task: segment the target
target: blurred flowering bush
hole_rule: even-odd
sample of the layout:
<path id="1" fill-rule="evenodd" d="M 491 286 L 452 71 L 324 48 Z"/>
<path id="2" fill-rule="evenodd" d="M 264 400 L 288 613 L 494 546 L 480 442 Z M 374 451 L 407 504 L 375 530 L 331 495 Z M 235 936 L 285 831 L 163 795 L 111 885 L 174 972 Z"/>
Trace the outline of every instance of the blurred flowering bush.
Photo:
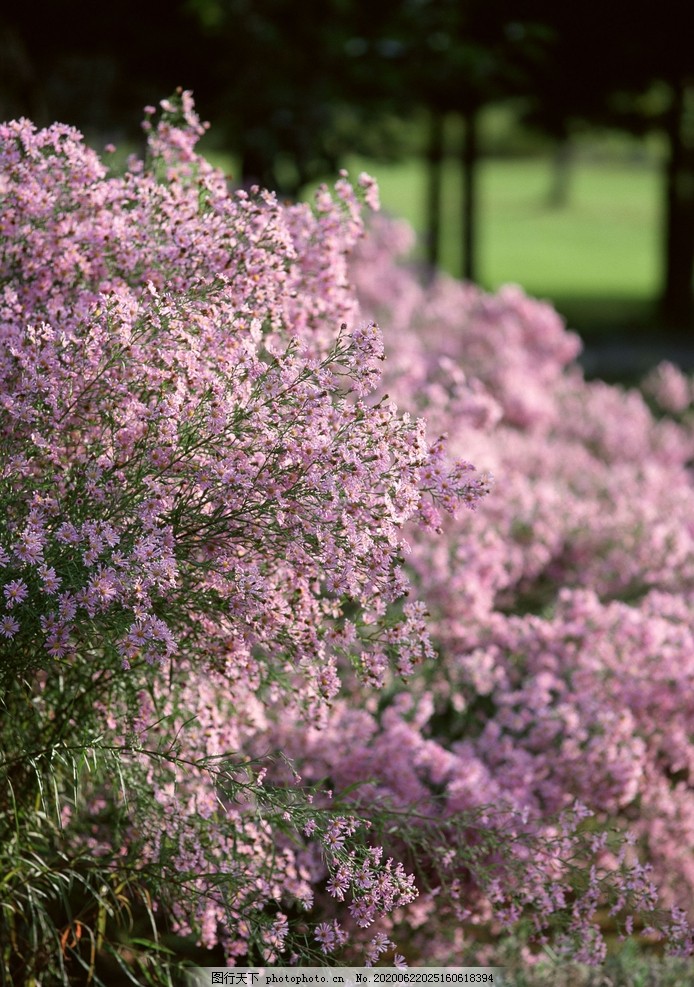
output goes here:
<path id="1" fill-rule="evenodd" d="M 319 192 L 314 205 L 280 205 L 268 192 L 229 193 L 224 179 L 193 150 L 203 129 L 185 92 L 147 114 L 148 153 L 117 177 L 66 127 L 13 122 L 0 127 L 0 322 L 2 759 L 0 797 L 0 944 L 7 983 L 99 981 L 118 965 L 136 979 L 163 975 L 187 955 L 231 962 L 458 962 L 479 928 L 516 928 L 587 959 L 603 955 L 596 910 L 607 906 L 626 931 L 646 920 L 683 951 L 690 945 L 683 912 L 657 917 L 655 879 L 674 908 L 694 878 L 684 850 L 690 840 L 691 634 L 691 441 L 686 423 L 656 422 L 640 397 L 583 381 L 568 365 L 578 349 L 550 309 L 509 288 L 494 297 L 442 279 L 426 290 L 394 258 L 403 232 L 387 225 L 362 241 L 361 201 L 377 204 L 369 177 Z M 494 496 L 467 456 L 504 478 Z M 653 386 L 680 394 L 672 373 Z M 375 319 L 388 326 L 386 347 Z"/>

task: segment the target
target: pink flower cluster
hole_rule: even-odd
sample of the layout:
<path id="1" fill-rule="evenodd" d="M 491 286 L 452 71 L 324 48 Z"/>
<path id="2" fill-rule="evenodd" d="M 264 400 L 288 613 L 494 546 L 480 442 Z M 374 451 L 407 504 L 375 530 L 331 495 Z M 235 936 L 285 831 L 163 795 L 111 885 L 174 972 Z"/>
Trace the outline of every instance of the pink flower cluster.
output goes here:
<path id="1" fill-rule="evenodd" d="M 694 492 L 690 468 L 694 444 L 690 381 L 670 365 L 662 365 L 645 383 L 660 412 L 655 417 L 640 392 L 585 380 L 572 362 L 579 345 L 550 308 L 510 286 L 494 297 L 442 277 L 426 288 L 396 257 L 408 241 L 400 225 L 382 221 L 359 247 L 352 270 L 364 313 L 394 328 L 384 386 L 399 403 L 448 436 L 449 448 L 463 450 L 497 477 L 498 487 L 474 516 L 443 521 L 444 537 L 435 540 L 413 531 L 408 562 L 426 610 L 439 659 L 384 711 L 354 710 L 349 702 L 333 713 L 334 742 L 315 749 L 316 774 L 328 773 L 341 786 L 370 777 L 369 795 L 429 815 L 453 816 L 487 804 L 512 808 L 506 827 L 517 832 L 519 818 L 548 838 L 555 815 L 583 805 L 596 825 L 632 832 L 649 877 L 626 876 L 621 904 L 639 886 L 645 905 L 657 885 L 664 906 L 691 902 L 694 879 L 690 849 L 694 835 L 694 707 L 690 701 L 694 675 Z M 616 872 L 618 854 L 601 850 L 601 865 Z M 688 949 L 689 933 L 676 936 L 678 948 Z M 547 890 L 537 886 L 536 905 Z"/>
<path id="2" fill-rule="evenodd" d="M 39 131 L 26 119 L 0 126 L 0 437 L 5 452 L 0 470 L 0 650 L 3 684 L 32 680 L 32 715 L 54 722 L 72 682 L 75 693 L 57 737 L 72 750 L 93 745 L 119 756 L 133 792 L 114 792 L 109 771 L 92 770 L 79 797 L 70 778 L 53 779 L 67 845 L 140 875 L 180 935 L 193 931 L 207 947 L 221 942 L 230 961 L 263 943 L 262 956 L 281 954 L 289 931 L 282 907 L 311 904 L 316 874 L 332 868 L 356 924 L 363 926 L 414 897 L 411 879 L 397 861 L 380 862 L 369 835 L 357 839 L 358 822 L 338 834 L 325 806 L 316 806 L 316 839 L 297 851 L 295 833 L 307 831 L 309 801 L 280 805 L 287 792 L 266 797 L 257 772 L 242 782 L 221 754 L 253 750 L 272 717 L 323 724 L 345 677 L 381 683 L 390 667 L 404 677 L 432 653 L 420 604 L 406 602 L 404 525 L 425 512 L 475 505 L 488 487 L 470 465 L 448 460 L 439 442 L 429 443 L 424 423 L 375 396 L 385 359 L 380 328 L 360 319 L 346 258 L 363 232 L 360 197 L 376 203 L 373 181 L 362 175 L 357 190 L 341 175 L 333 194 L 321 189 L 315 205 L 281 206 L 269 192 L 229 193 L 224 178 L 193 151 L 202 130 L 188 93 L 178 93 L 155 126 L 147 113 L 148 157 L 112 176 L 76 131 L 58 124 Z M 133 824 L 120 817 L 128 803 L 137 807 Z"/>
<path id="3" fill-rule="evenodd" d="M 223 951 L 227 962 L 347 959 L 371 964 L 415 962 L 460 963 L 482 926 L 498 933 L 524 919 L 534 938 L 595 962 L 604 954 L 596 916 L 605 906 L 627 934 L 647 923 L 685 952 L 692 946 L 685 905 L 694 885 L 693 717 L 694 507 L 689 381 L 665 367 L 648 382 L 659 418 L 639 393 L 584 380 L 573 362 L 580 344 L 551 309 L 510 286 L 493 296 L 443 277 L 426 287 L 397 258 L 410 234 L 384 221 L 365 238 L 360 203 L 378 204 L 369 176 L 320 190 L 314 205 L 281 205 L 267 192 L 237 193 L 194 150 L 203 131 L 186 92 L 147 115 L 148 153 L 123 176 L 111 175 L 73 129 L 18 121 L 0 127 L 0 433 L 5 453 L 0 470 L 0 652 L 7 705 L 43 724 L 59 749 L 91 751 L 95 764 L 78 792 L 74 774 L 52 777 L 60 806 L 62 853 L 96 861 L 176 933 Z M 32 764 L 54 764 L 35 728 Z M 30 693 L 13 691 L 13 680 L 30 681 Z"/>
<path id="4" fill-rule="evenodd" d="M 354 623 L 343 629 L 341 598 L 350 597 L 363 613 L 380 613 L 406 590 L 398 563 L 402 524 L 418 511 L 426 491 L 452 509 L 457 496 L 474 504 L 485 484 L 454 465 L 422 480 L 421 469 L 440 457 L 438 447 L 429 452 L 422 423 L 400 415 L 391 401 L 364 401 L 379 382 L 383 355 L 380 331 L 373 323 L 348 329 L 342 320 L 356 313 L 346 282 L 345 256 L 361 231 L 354 191 L 341 179 L 336 203 L 325 193 L 316 214 L 306 207 L 281 208 L 269 194 L 229 196 L 222 178 L 192 152 L 200 129 L 185 93 L 179 107 L 185 128 L 170 123 L 171 106 L 150 138 L 151 170 L 112 178 L 76 133 L 57 125 L 39 133 L 25 120 L 2 128 L 2 334 L 0 427 L 7 452 L 1 482 L 12 494 L 0 533 L 4 575 L 2 633 L 12 652 L 47 658 L 68 659 L 108 636 L 126 666 L 196 653 L 202 640 L 208 661 L 232 648 L 264 652 L 266 668 L 303 671 L 310 704 L 337 692 L 336 653 L 369 650 Z M 427 650 L 419 637 L 390 634 L 386 651 L 407 667 Z"/>

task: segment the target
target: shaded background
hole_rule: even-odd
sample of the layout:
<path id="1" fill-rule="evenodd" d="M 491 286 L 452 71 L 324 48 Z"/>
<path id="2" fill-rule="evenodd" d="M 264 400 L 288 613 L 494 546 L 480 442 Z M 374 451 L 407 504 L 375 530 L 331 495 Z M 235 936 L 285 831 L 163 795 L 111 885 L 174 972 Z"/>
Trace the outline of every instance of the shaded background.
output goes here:
<path id="1" fill-rule="evenodd" d="M 0 16 L 0 117 L 29 116 L 42 126 L 56 119 L 78 126 L 97 148 L 110 141 L 137 150 L 142 106 L 168 95 L 179 85 L 194 91 L 200 115 L 213 123 L 204 151 L 242 186 L 257 182 L 291 198 L 307 194 L 317 181 L 335 176 L 340 167 L 365 168 L 378 177 L 387 210 L 410 219 L 420 235 L 422 262 L 493 288 L 509 279 L 552 301 L 601 357 L 606 375 L 627 377 L 633 364 L 666 355 L 694 365 L 694 51 L 689 14 L 681 0 L 568 4 L 547 0 L 235 0 L 171 0 L 165 10 L 132 0 L 116 0 L 107 7 L 85 0 L 58 3 L 22 4 Z"/>

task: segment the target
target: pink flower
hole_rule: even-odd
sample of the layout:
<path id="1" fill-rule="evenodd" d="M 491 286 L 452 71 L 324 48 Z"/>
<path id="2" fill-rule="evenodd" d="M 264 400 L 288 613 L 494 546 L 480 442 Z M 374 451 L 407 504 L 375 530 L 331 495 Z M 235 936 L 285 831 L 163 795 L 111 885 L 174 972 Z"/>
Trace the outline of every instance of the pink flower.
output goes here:
<path id="1" fill-rule="evenodd" d="M 314 936 L 322 948 L 323 952 L 328 953 L 333 951 L 337 944 L 337 939 L 334 927 L 326 923 L 320 923 L 316 928 L 314 932 Z"/>
<path id="2" fill-rule="evenodd" d="M 13 638 L 19 629 L 19 624 L 15 619 L 9 616 L 0 617 L 0 634 L 7 638 Z"/>
<path id="3" fill-rule="evenodd" d="M 18 604 L 22 603 L 28 596 L 28 589 L 27 585 L 22 579 L 11 581 L 5 585 L 3 591 L 7 604 L 8 608 L 12 608 Z"/>

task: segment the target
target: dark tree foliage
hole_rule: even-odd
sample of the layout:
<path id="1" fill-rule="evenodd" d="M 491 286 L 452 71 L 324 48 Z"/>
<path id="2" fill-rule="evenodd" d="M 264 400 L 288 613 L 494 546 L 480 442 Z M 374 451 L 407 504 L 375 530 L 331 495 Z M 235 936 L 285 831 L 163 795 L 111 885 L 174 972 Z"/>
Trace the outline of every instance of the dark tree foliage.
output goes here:
<path id="1" fill-rule="evenodd" d="M 179 85 L 197 89 L 203 102 L 212 78 L 194 17 L 183 2 L 168 3 L 164 17 L 161 6 L 130 0 L 119 0 L 107 6 L 86 0 L 63 0 L 59 2 L 44 2 L 7 5 L 0 17 L 0 65 L 0 107 L 3 119 L 17 115 L 29 116 L 40 126 L 57 119 L 77 126 L 89 134 L 104 132 L 131 136 L 138 135 L 142 107 L 158 95 L 168 95 Z M 17 81 L 12 65 L 21 65 L 21 82 Z"/>
<path id="2" fill-rule="evenodd" d="M 294 196 L 311 179 L 336 172 L 346 152 L 360 144 L 360 133 L 387 109 L 382 96 L 386 91 L 381 67 L 369 58 L 369 42 L 360 35 L 361 6 L 345 0 L 305 0 L 299 4 L 281 0 L 190 0 L 187 7 L 196 15 L 205 46 L 213 61 L 212 116 L 219 122 L 228 141 L 240 156 L 242 183 L 256 182 Z M 378 20 L 388 5 L 377 4 L 369 11 Z"/>

